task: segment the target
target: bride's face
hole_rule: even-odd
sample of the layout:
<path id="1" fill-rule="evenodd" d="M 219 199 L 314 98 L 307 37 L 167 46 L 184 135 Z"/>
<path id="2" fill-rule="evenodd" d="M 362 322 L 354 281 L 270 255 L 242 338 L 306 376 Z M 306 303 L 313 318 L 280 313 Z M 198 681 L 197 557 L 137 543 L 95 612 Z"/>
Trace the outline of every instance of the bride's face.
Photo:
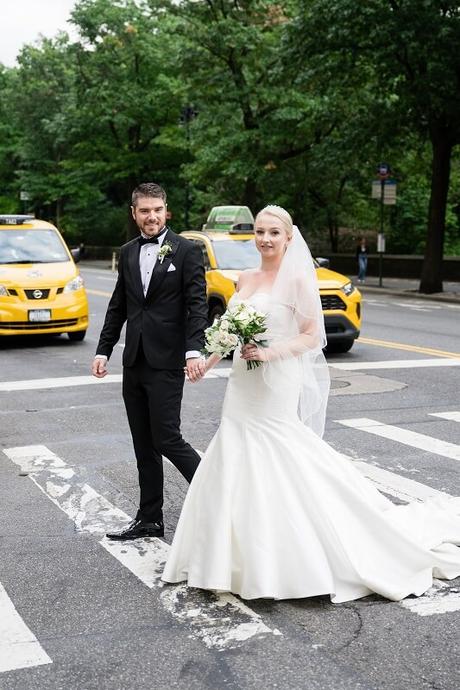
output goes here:
<path id="1" fill-rule="evenodd" d="M 289 240 L 288 235 L 282 223 L 276 217 L 269 214 L 263 214 L 257 217 L 254 230 L 256 247 L 263 257 L 270 258 L 282 257 L 287 247 Z"/>

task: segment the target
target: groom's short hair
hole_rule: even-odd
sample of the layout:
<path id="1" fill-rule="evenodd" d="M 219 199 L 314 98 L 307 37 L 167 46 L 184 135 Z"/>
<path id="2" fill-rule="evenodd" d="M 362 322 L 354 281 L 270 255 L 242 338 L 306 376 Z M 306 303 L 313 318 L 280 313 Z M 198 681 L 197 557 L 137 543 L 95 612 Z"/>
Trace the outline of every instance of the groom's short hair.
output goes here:
<path id="1" fill-rule="evenodd" d="M 142 183 L 136 187 L 132 193 L 132 206 L 135 207 L 137 202 L 138 198 L 143 197 L 147 197 L 160 198 L 166 203 L 167 199 L 165 190 L 161 186 L 157 184 L 152 182 Z"/>

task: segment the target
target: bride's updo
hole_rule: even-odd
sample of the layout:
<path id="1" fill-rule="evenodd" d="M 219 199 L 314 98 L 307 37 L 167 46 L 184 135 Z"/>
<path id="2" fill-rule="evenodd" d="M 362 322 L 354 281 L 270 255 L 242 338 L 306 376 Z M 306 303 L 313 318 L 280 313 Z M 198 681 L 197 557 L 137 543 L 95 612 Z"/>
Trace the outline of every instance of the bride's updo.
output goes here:
<path id="1" fill-rule="evenodd" d="M 268 205 L 260 210 L 256 217 L 255 223 L 259 217 L 263 215 L 270 215 L 276 217 L 282 224 L 286 231 L 288 238 L 291 239 L 293 234 L 293 221 L 291 215 L 283 208 L 279 206 L 275 205 Z"/>

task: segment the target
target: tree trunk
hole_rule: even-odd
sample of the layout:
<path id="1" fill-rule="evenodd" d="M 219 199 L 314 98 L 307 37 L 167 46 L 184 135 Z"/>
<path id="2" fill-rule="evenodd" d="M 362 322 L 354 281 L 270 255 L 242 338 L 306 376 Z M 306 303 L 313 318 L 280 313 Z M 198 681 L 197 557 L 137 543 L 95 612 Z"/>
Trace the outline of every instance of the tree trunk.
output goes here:
<path id="1" fill-rule="evenodd" d="M 62 216 L 63 202 L 62 198 L 58 198 L 55 203 L 55 212 L 56 226 L 57 226 L 60 231 L 61 229 L 61 220 Z"/>
<path id="2" fill-rule="evenodd" d="M 428 220 L 427 239 L 419 289 L 421 293 L 429 294 L 443 291 L 442 278 L 442 267 L 446 209 L 449 186 L 452 146 L 449 135 L 444 128 L 440 127 L 431 136 L 433 156 L 432 163 L 431 191 L 430 198 Z"/>
<path id="3" fill-rule="evenodd" d="M 257 203 L 257 184 L 253 177 L 246 179 L 245 188 L 243 194 L 243 204 L 249 207 L 253 214 L 255 214 Z"/>
<path id="4" fill-rule="evenodd" d="M 328 211 L 327 214 L 328 225 L 330 245 L 332 253 L 338 253 L 339 234 L 338 223 L 337 218 L 335 214 Z"/>

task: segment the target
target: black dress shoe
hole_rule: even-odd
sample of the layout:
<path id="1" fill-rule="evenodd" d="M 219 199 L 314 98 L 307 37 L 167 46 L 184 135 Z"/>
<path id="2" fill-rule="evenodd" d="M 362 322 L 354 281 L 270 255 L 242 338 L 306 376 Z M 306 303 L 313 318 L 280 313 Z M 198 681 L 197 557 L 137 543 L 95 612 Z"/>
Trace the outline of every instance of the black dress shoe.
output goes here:
<path id="1" fill-rule="evenodd" d="M 164 527 L 163 522 L 146 522 L 135 518 L 126 528 L 119 532 L 115 533 L 106 533 L 107 538 L 114 540 L 129 540 L 146 537 L 164 537 Z"/>

